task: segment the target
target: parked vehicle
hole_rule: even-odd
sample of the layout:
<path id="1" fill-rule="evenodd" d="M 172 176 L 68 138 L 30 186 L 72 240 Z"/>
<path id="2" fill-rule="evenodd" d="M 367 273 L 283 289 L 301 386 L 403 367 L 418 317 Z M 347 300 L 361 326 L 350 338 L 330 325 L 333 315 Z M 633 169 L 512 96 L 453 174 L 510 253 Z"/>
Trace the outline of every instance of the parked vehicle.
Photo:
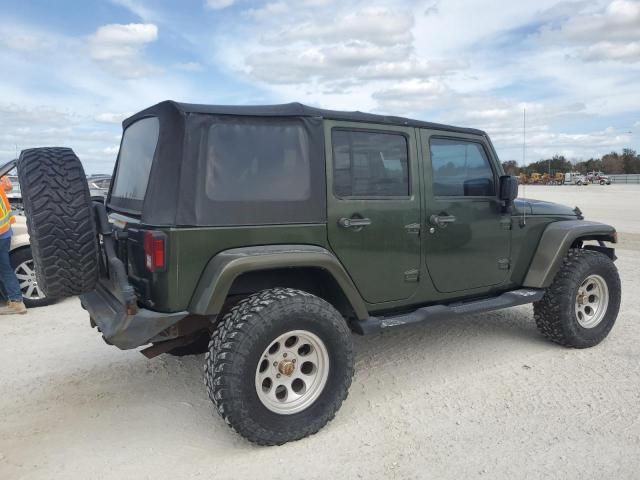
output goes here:
<path id="1" fill-rule="evenodd" d="M 7 175 L 12 184 L 13 188 L 11 192 L 7 192 L 6 194 L 10 204 L 13 212 L 17 215 L 22 215 L 23 211 L 23 205 L 19 182 L 17 176 Z"/>
<path id="2" fill-rule="evenodd" d="M 582 185 L 588 185 L 589 183 L 586 177 L 578 172 L 567 172 L 564 176 L 564 184 L 575 185 L 581 186 Z"/>
<path id="3" fill-rule="evenodd" d="M 601 185 L 610 185 L 611 181 L 609 177 L 607 176 L 602 172 L 599 172 L 593 171 L 588 173 L 586 177 L 589 182 L 592 183 L 597 183 Z"/>
<path id="4" fill-rule="evenodd" d="M 489 138 L 483 131 L 394 117 L 316 109 L 299 104 L 255 107 L 209 106 L 162 102 L 125 120 L 123 138 L 106 204 L 91 203 L 80 160 L 68 148 L 41 148 L 22 151 L 18 164 L 39 280 L 46 293 L 59 297 L 77 295 L 107 342 L 125 350 L 147 345 L 142 352 L 150 357 L 207 341 L 204 372 L 208 396 L 228 425 L 252 442 L 264 445 L 280 444 L 313 434 L 332 419 L 346 398 L 353 374 L 352 332 L 368 334 L 419 322 L 533 303 L 534 319 L 543 336 L 566 347 L 585 348 L 601 343 L 614 325 L 619 310 L 621 290 L 613 249 L 605 244 L 618 242 L 614 227 L 584 219 L 581 210 L 538 200 L 516 199 L 518 187 L 515 177 L 506 176 Z"/>
<path id="5" fill-rule="evenodd" d="M 92 175 L 87 177 L 91 199 L 94 201 L 103 202 L 106 198 L 110 186 L 111 180 L 111 176 L 105 175 Z"/>

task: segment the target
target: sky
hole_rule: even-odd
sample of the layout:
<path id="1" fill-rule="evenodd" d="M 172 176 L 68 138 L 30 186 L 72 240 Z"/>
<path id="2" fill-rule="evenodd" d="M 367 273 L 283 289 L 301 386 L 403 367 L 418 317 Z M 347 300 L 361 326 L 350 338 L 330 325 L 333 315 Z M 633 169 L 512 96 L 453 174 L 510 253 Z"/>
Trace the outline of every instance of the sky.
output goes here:
<path id="1" fill-rule="evenodd" d="M 300 102 L 324 108 L 384 113 L 483 129 L 491 136 L 502 161 L 513 160 L 523 163 L 523 112 L 526 108 L 526 163 L 559 153 L 577 161 L 629 147 L 640 151 L 640 0 L 567 1 L 441 0 L 274 0 L 263 2 L 251 0 L 82 0 L 0 0 L 0 162 L 14 158 L 21 149 L 39 146 L 69 146 L 75 150 L 89 173 L 111 173 L 118 150 L 122 119 L 164 99 L 196 103 L 246 105 Z"/>

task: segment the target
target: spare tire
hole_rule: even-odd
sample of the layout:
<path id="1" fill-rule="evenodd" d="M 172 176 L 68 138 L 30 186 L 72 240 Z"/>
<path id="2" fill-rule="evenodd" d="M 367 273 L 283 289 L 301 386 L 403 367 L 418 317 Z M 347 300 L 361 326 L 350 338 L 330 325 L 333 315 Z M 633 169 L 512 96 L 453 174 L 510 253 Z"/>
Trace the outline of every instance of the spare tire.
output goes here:
<path id="1" fill-rule="evenodd" d="M 59 298 L 74 296 L 93 290 L 97 282 L 99 269 L 97 232 L 87 180 L 81 162 L 71 149 L 59 147 L 29 149 L 22 151 L 17 163 L 18 175 L 33 255 L 38 284 L 48 297 Z"/>

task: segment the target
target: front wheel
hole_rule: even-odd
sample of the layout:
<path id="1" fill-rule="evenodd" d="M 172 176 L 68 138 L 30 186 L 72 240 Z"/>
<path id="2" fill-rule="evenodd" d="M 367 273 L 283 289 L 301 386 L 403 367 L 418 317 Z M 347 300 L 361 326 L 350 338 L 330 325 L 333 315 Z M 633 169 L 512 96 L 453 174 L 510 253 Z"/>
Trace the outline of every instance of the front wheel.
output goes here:
<path id="1" fill-rule="evenodd" d="M 353 359 L 351 333 L 343 317 L 327 302 L 306 292 L 285 288 L 274 288 L 252 295 L 243 300 L 224 317 L 213 334 L 205 360 L 205 382 L 210 398 L 228 425 L 250 441 L 262 445 L 278 445 L 314 434 L 333 418 L 347 395 L 353 373 Z"/>
<path id="2" fill-rule="evenodd" d="M 549 339 L 564 346 L 579 348 L 586 348 L 597 345 L 608 335 L 616 321 L 621 301 L 621 285 L 617 269 L 611 259 L 602 253 L 591 250 L 571 249 L 565 258 L 562 266 L 542 299 L 534 304 L 534 314 L 537 326 L 541 333 Z"/>

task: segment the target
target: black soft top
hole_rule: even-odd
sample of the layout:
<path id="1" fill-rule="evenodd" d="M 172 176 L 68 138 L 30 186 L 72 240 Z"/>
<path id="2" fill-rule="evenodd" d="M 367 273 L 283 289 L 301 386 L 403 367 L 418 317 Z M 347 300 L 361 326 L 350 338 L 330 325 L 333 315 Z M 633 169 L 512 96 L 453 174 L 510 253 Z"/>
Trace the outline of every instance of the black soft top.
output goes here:
<path id="1" fill-rule="evenodd" d="M 248 116 L 259 117 L 311 117 L 335 120 L 405 126 L 410 126 L 477 135 L 486 135 L 484 131 L 478 129 L 459 127 L 394 116 L 371 114 L 358 111 L 342 111 L 322 109 L 308 106 L 297 102 L 274 105 L 242 106 L 209 105 L 182 103 L 170 100 L 166 100 L 139 112 L 124 120 L 123 124 L 124 128 L 139 119 L 148 116 L 171 110 L 178 114 L 194 113 L 199 114 Z"/>
<path id="2" fill-rule="evenodd" d="M 144 200 L 109 195 L 108 205 L 116 210 L 140 216 L 145 224 L 160 226 L 216 226 L 321 223 L 326 222 L 326 171 L 324 119 L 422 128 L 480 136 L 486 135 L 480 130 L 450 126 L 397 117 L 355 112 L 346 112 L 318 109 L 298 103 L 264 106 L 224 106 L 189 104 L 167 101 L 163 101 L 132 116 L 122 123 L 125 129 L 135 122 L 148 117 L 156 117 L 159 121 L 159 131 Z M 213 126 L 226 124 L 228 128 L 241 130 L 267 124 L 279 128 L 292 122 L 299 126 L 305 147 L 299 152 L 300 163 L 304 168 L 289 179 L 294 184 L 299 184 L 306 178 L 309 183 L 309 194 L 300 200 L 277 199 L 257 202 L 243 199 L 241 195 L 232 200 L 220 200 L 211 193 L 212 184 L 210 180 L 223 171 L 212 162 L 209 150 L 209 135 Z M 260 158 L 261 167 L 268 171 L 268 165 L 283 164 L 278 152 L 263 151 Z M 229 153 L 243 146 L 233 144 L 240 137 L 233 135 L 228 138 L 216 138 L 217 145 Z M 115 184 L 118 180 L 118 161 L 114 174 Z"/>

